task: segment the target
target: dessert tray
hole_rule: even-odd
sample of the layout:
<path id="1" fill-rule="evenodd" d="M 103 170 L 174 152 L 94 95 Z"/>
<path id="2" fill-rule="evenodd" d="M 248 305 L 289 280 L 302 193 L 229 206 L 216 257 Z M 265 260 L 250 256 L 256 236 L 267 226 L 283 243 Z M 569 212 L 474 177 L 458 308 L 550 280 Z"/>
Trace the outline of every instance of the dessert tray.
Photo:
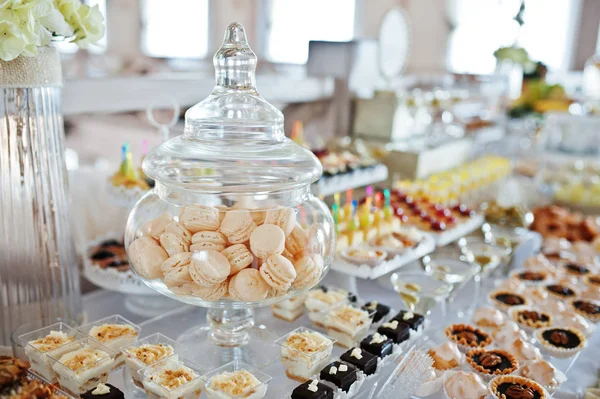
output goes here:
<path id="1" fill-rule="evenodd" d="M 348 275 L 364 279 L 376 279 L 386 274 L 398 269 L 407 264 L 419 259 L 435 250 L 436 246 L 435 238 L 430 234 L 422 233 L 422 238 L 418 245 L 412 248 L 407 249 L 402 252 L 392 255 L 388 254 L 387 258 L 375 265 L 364 263 L 351 262 L 339 255 L 332 265 L 332 269 Z"/>
<path id="2" fill-rule="evenodd" d="M 461 238 L 466 236 L 480 228 L 483 224 L 485 220 L 483 215 L 478 214 L 473 217 L 444 232 L 433 232 L 431 233 L 435 241 L 437 247 L 441 247 L 445 246 L 460 239 Z"/>
<path id="3" fill-rule="evenodd" d="M 388 179 L 388 170 L 386 166 L 382 164 L 378 164 L 374 166 L 362 169 L 357 169 L 353 171 L 337 175 L 327 177 L 323 177 L 313 184 L 312 188 L 314 195 L 325 196 L 333 195 L 335 193 L 383 182 Z"/>

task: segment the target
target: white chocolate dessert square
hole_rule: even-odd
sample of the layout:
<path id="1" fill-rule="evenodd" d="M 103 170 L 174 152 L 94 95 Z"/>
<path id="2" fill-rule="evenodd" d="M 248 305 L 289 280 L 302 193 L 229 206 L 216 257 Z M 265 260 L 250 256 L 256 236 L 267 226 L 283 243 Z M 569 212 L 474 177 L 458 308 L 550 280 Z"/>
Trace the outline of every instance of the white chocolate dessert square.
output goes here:
<path id="1" fill-rule="evenodd" d="M 250 372 L 245 370 L 239 370 L 235 371 L 225 371 L 210 378 L 207 382 L 205 388 L 208 399 L 233 399 L 237 398 L 254 399 L 261 399 L 265 397 L 267 390 L 267 384 L 263 383 Z"/>
<path id="2" fill-rule="evenodd" d="M 349 348 L 353 346 L 368 335 L 368 331 L 371 325 L 372 320 L 368 312 L 359 308 L 349 305 L 342 305 L 330 310 L 325 319 L 325 324 L 327 328 L 328 335 L 336 340 L 338 345 Z"/>
<path id="3" fill-rule="evenodd" d="M 170 357 L 138 372 L 143 379 L 143 386 L 147 394 L 149 399 L 157 399 L 161 398 L 168 399 L 195 399 L 199 398 L 202 392 L 204 381 L 201 377 L 199 372 L 189 367 L 176 357 Z"/>
<path id="4" fill-rule="evenodd" d="M 53 364 L 52 368 L 62 389 L 71 394 L 77 396 L 95 387 L 100 383 L 106 383 L 110 372 L 115 362 L 114 358 L 116 353 L 100 345 L 84 341 L 77 341 L 78 348 L 57 358 L 51 357 Z"/>
<path id="5" fill-rule="evenodd" d="M 286 370 L 286 374 L 289 378 L 300 381 L 304 381 L 309 379 L 327 364 L 331 355 L 334 342 L 327 337 L 317 332 L 302 328 L 299 328 L 277 341 L 281 348 L 281 360 Z"/>
<path id="6" fill-rule="evenodd" d="M 26 355 L 31 365 L 31 369 L 38 374 L 49 381 L 54 381 L 55 377 L 49 356 L 59 357 L 75 348 L 74 343 L 78 336 L 74 330 L 70 334 L 66 332 L 52 330 L 48 335 L 34 340 L 28 341 L 24 349 Z"/>

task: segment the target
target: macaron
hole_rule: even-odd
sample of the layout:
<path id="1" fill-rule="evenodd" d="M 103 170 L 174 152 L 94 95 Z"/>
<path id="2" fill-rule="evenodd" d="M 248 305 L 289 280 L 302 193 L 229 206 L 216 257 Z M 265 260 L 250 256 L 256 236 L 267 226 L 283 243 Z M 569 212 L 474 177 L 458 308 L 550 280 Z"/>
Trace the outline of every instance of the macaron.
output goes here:
<path id="1" fill-rule="evenodd" d="M 164 212 L 156 218 L 146 223 L 141 229 L 142 234 L 153 238 L 159 240 L 160 235 L 165 232 L 165 227 L 173 221 L 173 217 L 169 213 Z"/>
<path id="2" fill-rule="evenodd" d="M 209 249 L 193 253 L 192 260 L 189 270 L 190 275 L 194 282 L 204 287 L 219 284 L 226 280 L 230 271 L 230 265 L 226 257 L 222 253 Z"/>
<path id="3" fill-rule="evenodd" d="M 295 271 L 296 269 L 297 276 L 293 284 L 294 288 L 301 289 L 315 286 L 320 279 L 323 269 L 323 261 L 320 255 L 315 255 L 311 256 L 304 256 L 294 263 Z"/>
<path id="4" fill-rule="evenodd" d="M 272 224 L 276 225 L 281 228 L 284 232 L 285 236 L 287 236 L 291 233 L 294 228 L 296 224 L 296 218 L 294 210 L 291 208 L 278 208 L 274 209 L 267 210 L 265 219 L 264 224 Z"/>
<path id="5" fill-rule="evenodd" d="M 274 254 L 281 254 L 285 248 L 285 234 L 281 228 L 272 224 L 264 224 L 257 227 L 252 233 L 250 237 L 250 248 L 253 254 L 259 258 L 264 259 Z"/>
<path id="6" fill-rule="evenodd" d="M 185 252 L 176 255 L 166 260 L 161 267 L 164 276 L 163 280 L 166 286 L 173 292 L 180 295 L 190 295 L 195 284 L 189 273 L 189 267 L 191 263 L 191 253 Z"/>
<path id="7" fill-rule="evenodd" d="M 174 221 L 173 221 L 167 225 L 164 230 L 164 232 L 176 234 L 180 236 L 186 241 L 189 246 L 191 242 L 192 235 L 182 224 Z"/>
<path id="8" fill-rule="evenodd" d="M 266 211 L 262 210 L 251 210 L 251 215 L 254 221 L 257 225 L 260 225 L 264 223 L 265 221 L 266 215 Z"/>
<path id="9" fill-rule="evenodd" d="M 271 288 L 265 281 L 258 270 L 250 268 L 241 271 L 229 278 L 228 293 L 233 299 L 246 302 L 252 302 L 264 300 Z"/>
<path id="10" fill-rule="evenodd" d="M 154 279 L 162 277 L 161 264 L 169 257 L 166 251 L 152 238 L 148 236 L 136 238 L 130 245 L 127 252 L 131 263 L 136 272 L 142 276 L 149 279 Z"/>
<path id="11" fill-rule="evenodd" d="M 229 207 L 225 205 L 220 204 L 215 206 L 219 211 L 219 219 L 221 223 L 223 220 L 226 214 L 226 213 L 229 209 Z"/>
<path id="12" fill-rule="evenodd" d="M 227 238 L 231 244 L 235 244 L 247 242 L 250 238 L 251 234 L 257 227 L 248 210 L 229 210 L 226 214 L 220 226 L 220 230 Z"/>
<path id="13" fill-rule="evenodd" d="M 170 256 L 180 253 L 189 251 L 189 240 L 187 243 L 184 238 L 177 234 L 165 232 L 160 237 L 160 243 L 163 248 L 168 254 Z"/>
<path id="14" fill-rule="evenodd" d="M 180 222 L 192 233 L 205 230 L 210 231 L 215 231 L 219 228 L 220 222 L 218 209 L 214 207 L 201 205 L 193 205 L 184 207 L 180 215 Z"/>
<path id="15" fill-rule="evenodd" d="M 298 224 L 296 224 L 293 229 L 291 233 L 287 236 L 285 244 L 285 248 L 293 257 L 303 252 L 308 243 L 308 239 L 307 235 L 302 227 Z"/>
<path id="16" fill-rule="evenodd" d="M 192 287 L 190 295 L 201 298 L 206 301 L 215 301 L 220 299 L 224 297 L 227 293 L 228 284 L 226 280 L 221 283 L 210 286 L 201 286 L 196 284 Z"/>
<path id="17" fill-rule="evenodd" d="M 296 278 L 296 271 L 293 264 L 286 258 L 278 254 L 273 254 L 267 258 L 260 268 L 260 273 L 268 285 L 278 290 L 284 291 L 289 289 Z"/>
<path id="18" fill-rule="evenodd" d="M 236 274 L 241 270 L 246 268 L 252 264 L 254 257 L 248 249 L 245 244 L 235 244 L 223 250 L 222 253 L 228 260 L 231 266 L 230 275 Z"/>
<path id="19" fill-rule="evenodd" d="M 184 266 L 188 268 L 191 263 L 192 252 L 182 252 L 170 257 L 163 262 L 161 266 L 161 271 L 165 276 L 173 269 L 180 268 Z"/>
<path id="20" fill-rule="evenodd" d="M 213 249 L 220 252 L 226 248 L 227 242 L 227 238 L 221 233 L 217 231 L 202 231 L 195 233 L 192 237 L 192 244 L 189 251 L 194 252 L 199 251 L 207 249 Z"/>

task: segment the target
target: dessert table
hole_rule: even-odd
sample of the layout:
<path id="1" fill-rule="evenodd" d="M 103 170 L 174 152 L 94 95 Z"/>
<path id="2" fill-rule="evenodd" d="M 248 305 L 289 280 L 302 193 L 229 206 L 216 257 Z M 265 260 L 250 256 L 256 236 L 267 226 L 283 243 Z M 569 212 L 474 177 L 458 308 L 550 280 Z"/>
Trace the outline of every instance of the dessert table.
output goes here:
<path id="1" fill-rule="evenodd" d="M 205 321 L 206 309 L 183 305 L 173 311 L 152 319 L 148 319 L 132 314 L 125 309 L 124 302 L 125 295 L 107 291 L 101 290 L 84 295 L 84 306 L 89 320 L 94 320 L 118 313 L 138 324 L 142 327 L 142 337 L 159 331 L 168 336 L 175 338 L 187 329 Z M 600 364 L 597 358 L 600 345 L 600 333 L 590 337 L 587 348 L 583 351 L 567 374 L 568 380 L 553 397 L 559 399 L 576 399 L 583 398 L 582 391 L 597 382 Z M 396 293 L 383 289 L 376 281 L 358 280 L 358 289 L 363 300 L 377 300 L 398 309 L 402 306 L 402 302 Z M 286 377 L 278 360 L 263 370 L 273 377 L 267 396 L 271 398 L 282 398 L 298 384 Z M 272 317 L 269 307 L 256 310 L 256 324 L 264 324 L 281 336 L 300 325 L 311 326 L 306 314 L 294 323 L 286 322 Z M 112 373 L 110 382 L 117 386 L 124 387 L 123 372 Z M 472 296 L 473 284 L 468 284 L 459 294 L 458 299 L 462 298 L 468 301 Z M 327 284 L 335 284 L 337 279 L 336 273 L 332 272 L 323 280 Z M 356 399 L 366 399 L 369 390 L 363 388 Z M 338 356 L 343 352 L 341 348 L 334 348 L 333 357 Z M 435 309 L 429 319 L 434 320 L 439 319 Z M 442 398 L 442 394 L 429 396 L 433 399 Z M 129 394 L 129 398 L 135 397 Z"/>

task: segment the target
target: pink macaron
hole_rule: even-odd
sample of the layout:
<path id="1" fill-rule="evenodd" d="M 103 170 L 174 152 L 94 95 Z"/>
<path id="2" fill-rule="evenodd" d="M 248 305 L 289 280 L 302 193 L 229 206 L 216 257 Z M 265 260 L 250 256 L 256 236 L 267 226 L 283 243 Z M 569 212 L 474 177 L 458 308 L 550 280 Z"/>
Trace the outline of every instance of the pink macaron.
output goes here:
<path id="1" fill-rule="evenodd" d="M 215 231 L 220 227 L 219 211 L 217 208 L 209 206 L 199 205 L 191 205 L 183 208 L 180 215 L 180 222 L 192 233 L 205 230 L 210 231 Z"/>
<path id="2" fill-rule="evenodd" d="M 131 243 L 128 249 L 128 255 L 133 268 L 141 275 L 146 278 L 153 279 L 162 277 L 161 265 L 169 257 L 166 251 L 152 238 L 148 236 L 144 236 L 136 239 Z"/>
<path id="3" fill-rule="evenodd" d="M 291 208 L 277 208 L 273 209 L 267 210 L 266 215 L 264 222 L 266 224 L 272 224 L 276 225 L 282 229 L 286 237 L 291 233 L 294 228 L 296 224 L 296 218 L 294 210 Z"/>
<path id="4" fill-rule="evenodd" d="M 247 242 L 249 240 L 252 233 L 256 227 L 256 224 L 247 210 L 229 210 L 226 214 L 220 226 L 220 230 L 227 238 L 231 244 L 235 244 Z"/>
<path id="5" fill-rule="evenodd" d="M 267 258 L 260 268 L 260 273 L 269 286 L 281 291 L 285 291 L 289 289 L 296 278 L 296 271 L 293 264 L 286 258 L 278 254 L 273 254 Z"/>
<path id="6" fill-rule="evenodd" d="M 252 254 L 244 244 L 235 244 L 228 247 L 221 252 L 228 260 L 231 266 L 230 276 L 231 275 L 235 274 L 244 269 L 248 267 L 252 264 L 254 258 Z"/>
<path id="7" fill-rule="evenodd" d="M 229 295 L 234 299 L 246 302 L 252 302 L 264 300 L 271 288 L 265 281 L 258 270 L 250 268 L 241 271 L 230 278 L 228 288 Z"/>
<path id="8" fill-rule="evenodd" d="M 201 286 L 206 287 L 219 284 L 226 280 L 230 271 L 230 265 L 226 257 L 219 252 L 211 249 L 193 253 L 191 264 L 189 268 L 190 275 L 194 281 Z"/>
<path id="9" fill-rule="evenodd" d="M 250 237 L 250 248 L 253 254 L 259 258 L 264 259 L 274 254 L 281 254 L 285 248 L 285 235 L 282 229 L 276 225 L 268 224 L 263 224 L 255 229 Z"/>

